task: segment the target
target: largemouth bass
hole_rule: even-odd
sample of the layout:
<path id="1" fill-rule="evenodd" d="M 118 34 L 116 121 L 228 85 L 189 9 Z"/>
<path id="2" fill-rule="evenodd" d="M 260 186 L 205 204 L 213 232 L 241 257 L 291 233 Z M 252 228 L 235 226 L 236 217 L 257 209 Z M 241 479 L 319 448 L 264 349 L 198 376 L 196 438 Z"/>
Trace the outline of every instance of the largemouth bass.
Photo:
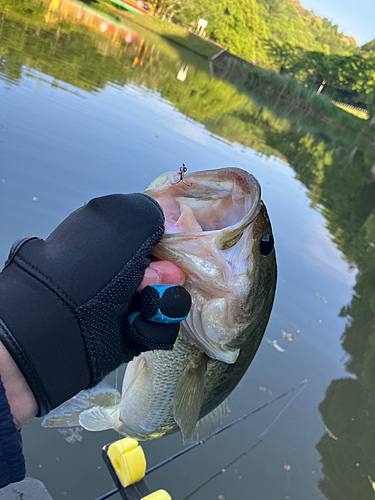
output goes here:
<path id="1" fill-rule="evenodd" d="M 276 286 L 276 260 L 270 221 L 261 197 L 260 185 L 252 175 L 238 168 L 224 168 L 188 174 L 180 183 L 177 173 L 165 174 L 156 179 L 145 192 L 160 203 L 166 218 L 166 233 L 153 252 L 157 258 L 171 261 L 186 273 L 185 288 L 191 293 L 192 305 L 188 318 L 181 323 L 179 334 L 172 351 L 151 351 L 143 353 L 128 364 L 123 381 L 121 400 L 116 406 L 111 406 L 118 395 L 100 384 L 89 398 L 83 392 L 78 395 L 74 409 L 60 411 L 71 400 L 49 414 L 42 425 L 64 427 L 63 420 L 68 414 L 69 425 L 77 425 L 77 415 L 81 426 L 89 430 L 101 430 L 114 428 L 124 434 L 140 440 L 154 439 L 180 430 L 184 442 L 197 440 L 216 429 L 228 411 L 227 398 L 242 378 L 254 357 L 262 339 L 271 312 Z M 83 411 L 90 397 L 92 407 Z M 100 402 L 103 397 L 109 398 L 105 404 Z"/>

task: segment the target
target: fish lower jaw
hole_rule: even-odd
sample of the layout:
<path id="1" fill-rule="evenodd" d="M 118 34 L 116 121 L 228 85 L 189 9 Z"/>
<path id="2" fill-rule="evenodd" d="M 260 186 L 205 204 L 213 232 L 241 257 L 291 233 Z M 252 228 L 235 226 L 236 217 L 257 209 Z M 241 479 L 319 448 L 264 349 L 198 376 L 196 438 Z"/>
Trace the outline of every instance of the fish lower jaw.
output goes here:
<path id="1" fill-rule="evenodd" d="M 218 348 L 210 349 L 207 345 L 203 347 L 202 348 L 208 356 L 212 359 L 216 360 L 221 361 L 227 364 L 231 364 L 235 363 L 240 353 L 240 349 L 238 349 L 231 351 L 232 350 L 216 349 Z"/>
<path id="2" fill-rule="evenodd" d="M 206 336 L 200 335 L 196 335 L 192 329 L 190 328 L 188 324 L 185 324 L 183 330 L 184 333 L 189 339 L 192 342 L 207 355 L 210 359 L 217 360 L 221 361 L 227 364 L 233 364 L 237 359 L 240 353 L 240 349 L 235 349 L 233 350 L 227 349 L 218 343 L 214 342 Z"/>
<path id="3" fill-rule="evenodd" d="M 208 326 L 201 314 L 199 314 L 199 321 L 196 316 L 194 319 L 194 313 L 184 321 L 181 329 L 190 340 L 197 346 L 206 353 L 209 358 L 221 361 L 228 364 L 233 364 L 237 359 L 241 350 L 228 348 L 225 346 L 230 343 L 237 334 L 237 328 L 232 332 L 230 327 L 226 327 L 226 322 L 225 318 L 218 317 L 213 325 Z M 220 336 L 216 335 L 216 330 L 225 330 L 226 339 L 224 335 Z"/>

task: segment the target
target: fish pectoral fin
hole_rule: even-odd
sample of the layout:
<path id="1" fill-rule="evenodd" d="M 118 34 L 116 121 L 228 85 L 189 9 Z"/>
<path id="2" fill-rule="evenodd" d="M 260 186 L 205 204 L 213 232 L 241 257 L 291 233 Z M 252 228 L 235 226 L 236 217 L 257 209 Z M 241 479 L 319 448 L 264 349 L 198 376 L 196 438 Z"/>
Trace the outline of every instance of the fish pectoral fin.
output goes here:
<path id="1" fill-rule="evenodd" d="M 190 444 L 194 443 L 206 438 L 215 432 L 221 427 L 224 420 L 230 412 L 228 398 L 226 398 L 220 405 L 211 412 L 197 422 L 197 423 L 191 434 L 186 442 Z"/>
<path id="2" fill-rule="evenodd" d="M 173 410 L 173 415 L 176 422 L 180 428 L 183 442 L 188 440 L 198 420 L 202 405 L 205 386 L 207 363 L 207 356 L 203 353 L 198 363 L 190 362 L 185 369 L 178 382 L 174 393 Z"/>
<path id="3" fill-rule="evenodd" d="M 119 418 L 119 412 L 113 407 L 106 408 L 98 406 L 96 406 L 81 413 L 79 417 L 79 424 L 85 429 L 89 431 L 101 431 L 111 429 L 119 430 L 118 429 L 121 425 Z"/>
<path id="4" fill-rule="evenodd" d="M 80 391 L 77 395 L 62 404 L 47 414 L 43 420 L 42 427 L 49 428 L 61 428 L 74 427 L 79 425 L 79 417 L 82 412 L 94 406 L 109 406 L 120 400 L 121 396 L 119 392 L 111 386 L 105 382 L 102 382 L 90 390 Z"/>
<path id="5" fill-rule="evenodd" d="M 141 354 L 128 363 L 125 372 L 122 387 L 122 394 L 121 399 L 119 402 L 119 406 L 124 405 L 125 400 L 132 389 L 141 378 L 147 374 L 147 363 L 145 357 Z"/>

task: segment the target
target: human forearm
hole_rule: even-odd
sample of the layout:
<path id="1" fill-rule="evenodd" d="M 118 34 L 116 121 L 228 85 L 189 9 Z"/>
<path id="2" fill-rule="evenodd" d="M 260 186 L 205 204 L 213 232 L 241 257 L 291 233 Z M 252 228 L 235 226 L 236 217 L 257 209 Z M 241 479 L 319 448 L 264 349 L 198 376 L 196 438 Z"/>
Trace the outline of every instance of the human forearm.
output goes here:
<path id="1" fill-rule="evenodd" d="M 4 386 L 11 411 L 15 424 L 18 430 L 25 426 L 28 423 L 35 417 L 38 411 L 38 406 L 34 396 L 27 382 L 11 356 L 0 340 L 0 376 Z"/>

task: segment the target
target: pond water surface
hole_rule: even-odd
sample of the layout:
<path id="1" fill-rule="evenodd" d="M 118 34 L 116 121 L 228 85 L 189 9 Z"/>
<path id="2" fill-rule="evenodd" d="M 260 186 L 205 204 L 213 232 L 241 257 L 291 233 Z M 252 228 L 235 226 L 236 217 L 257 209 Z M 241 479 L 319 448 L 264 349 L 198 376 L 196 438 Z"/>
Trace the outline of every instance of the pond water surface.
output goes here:
<path id="1" fill-rule="evenodd" d="M 185 163 L 190 171 L 236 166 L 255 174 L 262 187 L 262 195 L 273 225 L 278 265 L 278 284 L 274 307 L 265 336 L 287 350 L 282 354 L 264 340 L 248 372 L 230 397 L 229 423 L 307 379 L 305 389 L 293 400 L 296 391 L 147 477 L 150 490 L 164 488 L 176 499 L 273 499 L 336 500 L 373 499 L 374 493 L 371 481 L 375 479 L 375 184 L 370 168 L 375 162 L 375 151 L 368 140 L 313 120 L 253 90 L 243 91 L 237 83 L 216 72 L 213 78 L 207 61 L 136 26 L 121 24 L 76 1 L 28 2 L 0 0 L 0 257 L 3 262 L 13 241 L 25 235 L 47 236 L 69 213 L 93 197 L 116 192 L 142 192 L 154 178 Z M 119 438 L 114 432 L 84 433 L 81 443 L 68 444 L 58 432 L 41 428 L 38 418 L 22 431 L 28 476 L 42 480 L 55 500 L 71 499 L 92 500 L 114 487 L 100 455 L 102 445 Z M 155 465 L 183 448 L 178 434 L 143 444 L 149 466 Z M 284 341 L 281 330 L 294 334 L 298 342 Z M 115 374 L 108 379 L 115 384 Z M 118 375 L 119 386 L 123 370 Z"/>

